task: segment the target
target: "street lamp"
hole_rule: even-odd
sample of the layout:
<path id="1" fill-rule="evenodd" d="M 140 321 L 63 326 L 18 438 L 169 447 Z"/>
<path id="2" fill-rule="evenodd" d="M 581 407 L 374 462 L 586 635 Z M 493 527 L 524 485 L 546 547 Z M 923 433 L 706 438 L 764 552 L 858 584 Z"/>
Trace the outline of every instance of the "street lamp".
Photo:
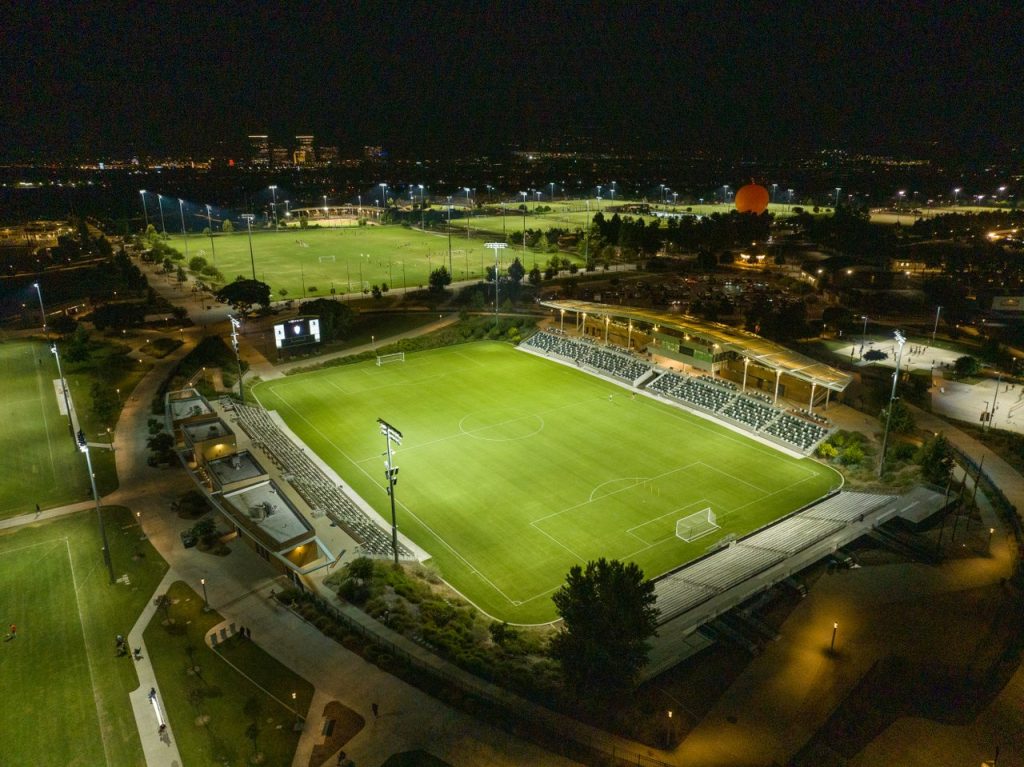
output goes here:
<path id="1" fill-rule="evenodd" d="M 771 202 L 773 203 L 775 202 L 776 192 L 778 187 L 778 183 L 774 183 L 770 186 L 772 187 L 771 198 Z"/>
<path id="2" fill-rule="evenodd" d="M 233 349 L 235 353 L 238 374 L 239 398 L 242 405 L 245 405 L 239 347 L 239 338 L 238 334 L 241 324 L 240 320 L 229 314 L 228 317 L 231 324 L 231 336 Z"/>
<path id="3" fill-rule="evenodd" d="M 961 187 L 957 187 L 953 189 L 954 195 L 954 206 L 956 206 L 959 194 L 962 190 L 962 188 Z"/>
<path id="4" fill-rule="evenodd" d="M 276 193 L 277 185 L 270 185 L 269 188 L 272 193 L 273 203 L 274 221 L 275 231 L 278 231 L 278 219 L 276 197 Z"/>
<path id="5" fill-rule="evenodd" d="M 898 346 L 896 361 L 896 367 L 893 376 L 893 381 L 883 434 L 883 439 L 880 453 L 880 460 L 878 470 L 878 477 L 881 478 L 883 471 L 886 452 L 888 435 L 891 419 L 892 411 L 896 397 L 896 389 L 899 376 L 899 371 L 902 352 L 906 339 L 901 332 L 897 330 L 893 335 Z"/>
<path id="6" fill-rule="evenodd" d="M 146 193 L 146 189 L 140 189 L 139 191 L 141 199 L 144 215 L 145 225 L 145 230 L 148 230 L 148 214 L 145 197 Z"/>
<path id="7" fill-rule="evenodd" d="M 554 197 L 555 183 L 550 181 L 549 185 L 551 189 L 551 191 L 550 198 L 552 202 L 554 201 Z"/>
<path id="8" fill-rule="evenodd" d="M 838 208 L 839 196 L 839 195 L 841 191 L 841 187 L 836 187 L 835 190 L 835 200 L 834 207 Z"/>
<path id="9" fill-rule="evenodd" d="M 832 637 L 831 638 L 830 653 L 834 653 L 835 641 L 838 628 L 838 622 L 834 622 L 833 625 Z"/>
<path id="10" fill-rule="evenodd" d="M 185 241 L 185 258 L 187 263 L 189 257 L 189 245 L 183 210 L 183 199 L 178 198 L 182 231 Z"/>
<path id="11" fill-rule="evenodd" d="M 248 241 L 249 246 L 253 281 L 256 281 L 256 277 L 251 232 L 251 224 L 255 214 L 246 213 L 241 215 L 246 221 L 247 225 Z"/>
<path id="12" fill-rule="evenodd" d="M 860 352 L 860 358 L 863 359 L 864 353 L 864 348 L 866 344 L 866 328 L 868 320 L 868 316 L 862 314 L 861 319 L 863 320 L 862 337 L 862 342 Z"/>
<path id="13" fill-rule="evenodd" d="M 207 591 L 205 578 L 201 578 L 200 582 L 202 587 L 203 593 L 204 604 L 203 609 L 204 612 L 208 612 L 210 608 L 209 607 Z"/>

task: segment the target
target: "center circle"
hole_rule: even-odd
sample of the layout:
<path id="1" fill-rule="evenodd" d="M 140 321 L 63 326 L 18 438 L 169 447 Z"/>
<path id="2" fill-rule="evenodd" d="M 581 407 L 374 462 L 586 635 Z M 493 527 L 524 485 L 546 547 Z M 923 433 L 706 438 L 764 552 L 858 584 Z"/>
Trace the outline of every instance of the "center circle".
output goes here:
<path id="1" fill-rule="evenodd" d="M 468 414 L 460 420 L 459 427 L 461 432 L 473 438 L 493 442 L 501 442 L 525 439 L 537 434 L 544 429 L 544 420 L 539 415 L 525 414 L 506 407 L 497 407 Z"/>

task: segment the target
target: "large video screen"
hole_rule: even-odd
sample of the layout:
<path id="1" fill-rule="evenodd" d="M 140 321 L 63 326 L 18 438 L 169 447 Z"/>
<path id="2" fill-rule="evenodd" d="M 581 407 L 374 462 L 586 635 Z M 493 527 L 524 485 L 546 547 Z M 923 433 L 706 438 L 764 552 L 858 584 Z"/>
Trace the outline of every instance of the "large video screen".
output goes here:
<path id="1" fill-rule="evenodd" d="M 321 341 L 319 317 L 298 317 L 274 325 L 275 346 L 279 349 L 285 349 L 318 343 Z"/>

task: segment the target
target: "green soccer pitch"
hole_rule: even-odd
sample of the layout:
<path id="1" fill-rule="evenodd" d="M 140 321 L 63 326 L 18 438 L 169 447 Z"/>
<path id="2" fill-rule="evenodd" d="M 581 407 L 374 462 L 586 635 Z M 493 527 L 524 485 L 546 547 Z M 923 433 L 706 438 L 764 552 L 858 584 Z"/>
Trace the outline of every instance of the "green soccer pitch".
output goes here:
<path id="1" fill-rule="evenodd" d="M 430 270 L 449 265 L 448 238 L 445 232 L 426 232 L 397 225 L 378 226 L 298 229 L 254 232 L 252 242 L 256 276 L 271 287 L 274 299 L 303 297 L 303 285 L 307 295 L 327 296 L 332 288 L 339 294 L 360 293 L 360 279 L 367 292 L 374 285 L 388 284 L 391 289 L 414 288 L 427 285 Z M 220 270 L 229 282 L 239 275 L 252 277 L 248 236 L 244 230 L 230 235 L 217 234 L 212 247 L 208 236 L 189 235 L 189 257 L 200 255 Z M 484 247 L 484 239 L 467 239 L 464 222 L 452 221 L 451 264 L 454 280 L 479 279 L 494 262 L 494 252 Z M 171 246 L 185 254 L 184 237 L 171 236 Z M 520 254 L 509 249 L 500 256 L 503 267 Z M 285 297 L 281 295 L 282 288 L 288 291 Z"/>
<path id="2" fill-rule="evenodd" d="M 0 475 L 0 518 L 34 512 L 36 502 L 44 508 L 86 499 L 89 483 L 85 462 L 70 435 L 67 416 L 60 413 L 54 381 L 58 376 L 56 362 L 45 343 L 26 341 L 0 342 L 0 366 L 4 379 L 3 395 L 0 399 L 0 421 L 3 425 L 0 442 L 4 470 Z"/>
<path id="3" fill-rule="evenodd" d="M 823 495 L 842 484 L 836 471 L 809 459 L 800 460 L 706 420 L 553 361 L 533 356 L 501 343 L 481 342 L 408 355 L 405 361 L 379 367 L 369 362 L 258 384 L 254 392 L 265 409 L 277 410 L 298 436 L 389 521 L 382 455 L 385 448 L 376 420 L 380 416 L 405 434 L 394 460 L 401 470 L 397 492 L 399 529 L 432 555 L 446 580 L 491 617 L 515 623 L 541 623 L 557 617 L 550 596 L 561 584 L 570 566 L 600 557 L 635 561 L 652 578 L 700 555 L 723 534 L 743 535 Z M 709 507 L 714 511 L 721 529 L 690 544 L 675 536 L 677 519 Z"/>

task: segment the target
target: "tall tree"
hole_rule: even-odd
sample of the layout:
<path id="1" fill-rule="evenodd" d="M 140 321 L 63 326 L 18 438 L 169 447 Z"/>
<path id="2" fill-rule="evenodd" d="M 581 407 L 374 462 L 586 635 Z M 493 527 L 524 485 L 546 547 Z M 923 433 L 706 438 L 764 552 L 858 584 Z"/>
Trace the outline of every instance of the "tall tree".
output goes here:
<path id="1" fill-rule="evenodd" d="M 938 434 L 924 443 L 918 452 L 917 459 L 922 471 L 922 477 L 927 481 L 939 486 L 945 486 L 952 475 L 954 462 L 952 447 L 944 435 Z"/>
<path id="2" fill-rule="evenodd" d="M 355 314 L 349 305 L 341 301 L 325 298 L 319 298 L 302 304 L 302 314 L 319 316 L 320 323 L 321 337 L 324 342 L 345 338 L 351 330 L 354 320 Z"/>
<path id="3" fill-rule="evenodd" d="M 444 292 L 446 286 L 452 282 L 452 277 L 444 265 L 430 272 L 429 279 L 430 292 L 440 293 Z"/>
<path id="4" fill-rule="evenodd" d="M 637 564 L 603 559 L 570 568 L 565 584 L 552 597 L 564 625 L 552 641 L 550 654 L 560 662 L 565 677 L 578 693 L 609 694 L 629 689 L 635 681 L 638 672 L 646 664 L 649 647 L 646 641 L 656 634 L 658 610 L 655 605 L 654 584 L 646 579 Z"/>
<path id="5" fill-rule="evenodd" d="M 254 305 L 269 306 L 270 302 L 270 287 L 265 283 L 255 280 L 242 278 L 223 286 L 216 294 L 218 300 L 229 304 L 238 311 L 245 313 L 251 310 Z"/>

